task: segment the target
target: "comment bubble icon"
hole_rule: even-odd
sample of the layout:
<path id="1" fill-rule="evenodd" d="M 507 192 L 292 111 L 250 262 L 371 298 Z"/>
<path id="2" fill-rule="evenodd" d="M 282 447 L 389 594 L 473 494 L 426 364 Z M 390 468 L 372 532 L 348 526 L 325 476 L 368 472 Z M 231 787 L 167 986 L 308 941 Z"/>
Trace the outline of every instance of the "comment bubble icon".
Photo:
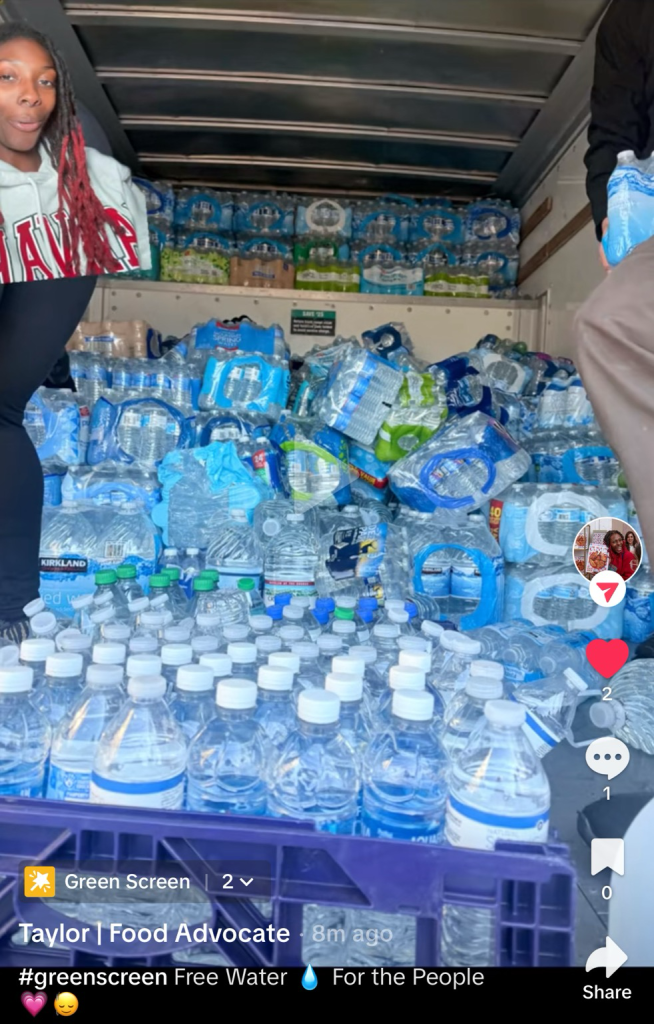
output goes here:
<path id="1" fill-rule="evenodd" d="M 597 739 L 590 744 L 586 751 L 586 761 L 589 768 L 595 773 L 607 776 L 610 780 L 621 774 L 628 766 L 630 758 L 629 748 L 620 740 L 612 736 Z"/>

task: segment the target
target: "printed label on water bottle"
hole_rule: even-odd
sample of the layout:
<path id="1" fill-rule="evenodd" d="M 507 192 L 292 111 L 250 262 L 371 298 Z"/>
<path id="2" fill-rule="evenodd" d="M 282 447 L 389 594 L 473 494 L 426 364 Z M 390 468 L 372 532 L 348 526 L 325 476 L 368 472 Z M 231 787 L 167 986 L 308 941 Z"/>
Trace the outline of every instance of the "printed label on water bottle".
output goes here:
<path id="1" fill-rule="evenodd" d="M 489 525 L 490 531 L 495 540 L 499 543 L 500 529 L 501 520 L 504 507 L 504 501 L 496 499 L 490 501 L 489 512 Z"/>
<path id="2" fill-rule="evenodd" d="M 293 596 L 312 596 L 316 593 L 315 582 L 313 579 L 307 580 L 284 580 L 266 576 L 264 583 L 264 599 L 269 605 L 274 603 L 275 596 L 278 594 L 290 594 Z"/>
<path id="3" fill-rule="evenodd" d="M 56 763 L 51 761 L 48 781 L 47 794 L 48 799 L 76 802 L 88 802 L 91 782 L 91 771 L 73 771 L 59 767 Z"/>
<path id="4" fill-rule="evenodd" d="M 464 803 L 450 795 L 447 801 L 445 831 L 445 839 L 454 846 L 493 851 L 497 841 L 535 842 L 543 843 L 547 841 L 549 821 L 549 810 L 537 815 L 522 815 L 508 816 L 480 810 Z"/>
<path id="5" fill-rule="evenodd" d="M 257 593 L 261 588 L 261 569 L 256 567 L 249 570 L 244 567 L 233 568 L 220 565 L 215 566 L 219 574 L 218 589 L 223 590 L 233 590 L 238 588 L 238 582 L 242 579 L 252 579 L 254 582 L 254 588 Z"/>
<path id="6" fill-rule="evenodd" d="M 522 728 L 524 735 L 526 736 L 539 758 L 542 758 L 558 745 L 559 740 L 535 713 L 531 709 L 527 710 L 526 720 Z M 515 696 L 511 695 L 509 699 L 517 703 Z"/>
<path id="7" fill-rule="evenodd" d="M 167 779 L 148 782 L 123 783 L 103 777 L 93 771 L 91 778 L 90 793 L 90 802 L 99 804 L 164 809 L 176 809 L 182 807 L 184 795 L 184 774 L 181 773 Z"/>
<path id="8" fill-rule="evenodd" d="M 381 523 L 371 526 L 340 529 L 335 531 L 329 549 L 329 556 L 325 564 L 332 578 L 339 580 L 355 577 L 365 579 L 377 575 L 383 562 L 387 531 L 387 523 Z"/>
<path id="9" fill-rule="evenodd" d="M 393 829 L 378 820 L 364 811 L 361 820 L 361 834 L 372 838 L 398 839 L 415 843 L 441 845 L 443 834 L 442 821 L 429 825 Z"/>

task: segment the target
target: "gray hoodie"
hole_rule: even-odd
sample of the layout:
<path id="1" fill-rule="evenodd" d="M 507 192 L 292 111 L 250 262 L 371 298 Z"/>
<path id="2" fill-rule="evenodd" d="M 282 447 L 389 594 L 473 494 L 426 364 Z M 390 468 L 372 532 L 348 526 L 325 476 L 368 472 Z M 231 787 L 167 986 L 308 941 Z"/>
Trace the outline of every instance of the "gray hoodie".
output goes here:
<path id="1" fill-rule="evenodd" d="M 42 159 L 41 168 L 35 172 L 23 172 L 0 160 L 0 212 L 3 216 L 0 231 L 0 283 L 35 281 L 70 276 L 70 258 L 63 252 L 58 191 L 58 176 L 44 145 L 39 148 Z M 112 250 L 124 272 L 150 269 L 151 262 L 146 207 L 143 195 L 132 182 L 130 170 L 113 159 L 87 147 L 86 158 L 91 184 L 113 224 L 120 225 L 121 231 L 106 229 Z M 82 255 L 82 273 L 98 273 L 92 268 L 88 268 Z"/>

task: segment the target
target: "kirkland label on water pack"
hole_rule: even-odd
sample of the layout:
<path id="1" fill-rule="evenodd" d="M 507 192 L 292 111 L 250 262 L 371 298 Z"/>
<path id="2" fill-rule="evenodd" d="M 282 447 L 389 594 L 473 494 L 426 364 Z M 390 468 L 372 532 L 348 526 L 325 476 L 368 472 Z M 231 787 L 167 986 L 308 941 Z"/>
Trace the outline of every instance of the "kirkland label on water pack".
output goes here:
<path id="1" fill-rule="evenodd" d="M 545 811 L 538 815 L 524 815 L 508 816 L 480 810 L 464 803 L 450 795 L 447 803 L 445 831 L 445 839 L 453 846 L 492 851 L 498 841 L 533 842 L 545 842 L 548 836 L 549 812 Z"/>
<path id="2" fill-rule="evenodd" d="M 336 311 L 306 310 L 291 310 L 291 334 L 330 337 L 336 337 Z"/>

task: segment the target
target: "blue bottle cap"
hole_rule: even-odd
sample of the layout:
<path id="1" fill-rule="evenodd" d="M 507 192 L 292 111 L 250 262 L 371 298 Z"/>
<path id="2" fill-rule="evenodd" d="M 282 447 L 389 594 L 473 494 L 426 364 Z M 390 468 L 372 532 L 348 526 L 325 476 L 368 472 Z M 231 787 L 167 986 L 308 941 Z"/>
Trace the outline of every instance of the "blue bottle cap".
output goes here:
<path id="1" fill-rule="evenodd" d="M 266 613 L 275 621 L 281 621 L 283 612 L 283 607 L 280 603 L 267 608 Z"/>
<path id="2" fill-rule="evenodd" d="M 275 605 L 283 607 L 290 604 L 292 596 L 291 594 L 286 593 L 284 594 L 279 594 L 275 595 Z"/>

